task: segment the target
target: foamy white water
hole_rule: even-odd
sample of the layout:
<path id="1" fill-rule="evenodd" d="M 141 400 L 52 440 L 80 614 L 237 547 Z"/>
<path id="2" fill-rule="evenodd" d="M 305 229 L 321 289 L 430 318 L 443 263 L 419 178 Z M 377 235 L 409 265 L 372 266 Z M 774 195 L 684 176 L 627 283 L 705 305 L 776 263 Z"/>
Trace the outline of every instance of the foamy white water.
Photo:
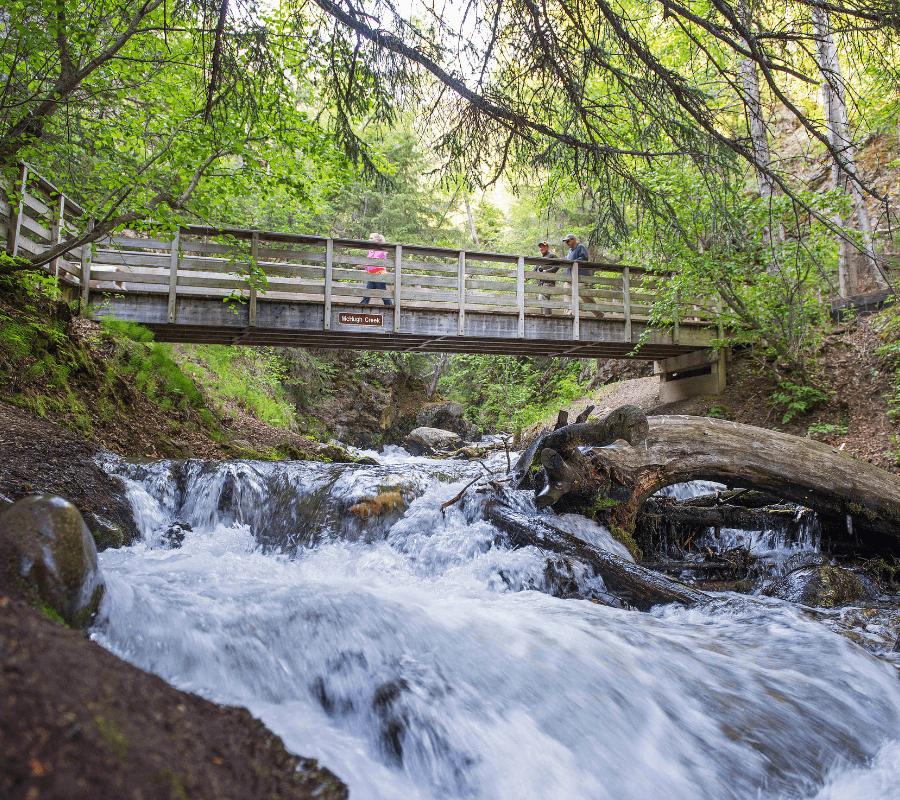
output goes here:
<path id="1" fill-rule="evenodd" d="M 100 554 L 109 589 L 94 638 L 107 648 L 179 687 L 222 702 L 247 706 L 300 754 L 317 758 L 350 785 L 352 798 L 616 798 L 887 798 L 900 772 L 900 682 L 894 667 L 787 604 L 725 596 L 703 609 L 661 608 L 644 614 L 549 596 L 544 557 L 535 547 L 511 552 L 496 545 L 497 531 L 478 517 L 478 495 L 439 511 L 482 467 L 473 463 L 408 461 L 395 451 L 383 467 L 245 462 L 218 465 L 196 462 L 118 467 L 129 479 L 144 543 Z M 360 520 L 347 509 L 360 498 L 383 490 L 399 491 L 411 503 L 384 518 Z M 165 549 L 165 530 L 174 520 L 192 526 L 179 550 Z M 567 528 L 603 547 L 604 532 L 568 519 Z M 600 580 L 582 575 L 580 581 L 602 590 Z"/>

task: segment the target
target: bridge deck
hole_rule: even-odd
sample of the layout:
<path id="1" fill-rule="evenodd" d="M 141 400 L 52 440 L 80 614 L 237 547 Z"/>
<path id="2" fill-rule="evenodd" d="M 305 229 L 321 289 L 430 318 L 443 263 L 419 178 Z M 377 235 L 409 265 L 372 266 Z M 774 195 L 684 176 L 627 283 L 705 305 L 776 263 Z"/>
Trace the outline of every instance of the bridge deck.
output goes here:
<path id="1" fill-rule="evenodd" d="M 717 306 L 707 298 L 679 298 L 668 320 L 649 325 L 654 306 L 665 294 L 665 276 L 632 265 L 562 261 L 513 255 L 261 231 L 184 226 L 175 234 L 116 236 L 68 252 L 50 265 L 51 272 L 78 291 L 96 319 L 109 315 L 147 325 L 163 341 L 358 349 L 660 359 L 705 348 L 719 335 Z M 82 210 L 24 167 L 20 187 L 25 199 L 19 209 L 0 203 L 0 212 L 7 215 L 7 251 L 37 253 L 77 232 L 73 224 Z M 370 274 L 372 266 L 385 268 L 380 274 Z M 539 270 L 557 267 L 556 274 Z"/>
<path id="2" fill-rule="evenodd" d="M 168 301 L 164 295 L 136 294 L 109 296 L 91 291 L 91 302 L 96 304 L 95 318 L 111 315 L 118 319 L 138 322 L 154 331 L 158 341 L 252 345 L 289 346 L 337 349 L 483 353 L 604 358 L 631 358 L 636 343 L 624 341 L 622 321 L 599 319 L 580 320 L 581 339 L 572 340 L 572 318 L 561 316 L 525 316 L 524 337 L 518 337 L 518 315 L 493 312 L 466 313 L 464 333 L 459 334 L 458 311 L 403 307 L 399 314 L 399 326 L 395 324 L 395 308 L 332 304 L 330 330 L 324 329 L 324 304 L 257 300 L 256 326 L 249 326 L 249 306 L 237 305 L 234 310 L 217 298 L 179 297 L 176 302 L 176 323 L 168 323 Z M 710 331 L 695 325 L 682 325 L 678 343 L 672 342 L 672 334 L 651 330 L 636 357 L 659 360 L 709 346 Z M 634 336 L 641 337 L 647 326 L 643 322 L 632 323 Z M 365 315 L 368 325 L 354 322 Z"/>

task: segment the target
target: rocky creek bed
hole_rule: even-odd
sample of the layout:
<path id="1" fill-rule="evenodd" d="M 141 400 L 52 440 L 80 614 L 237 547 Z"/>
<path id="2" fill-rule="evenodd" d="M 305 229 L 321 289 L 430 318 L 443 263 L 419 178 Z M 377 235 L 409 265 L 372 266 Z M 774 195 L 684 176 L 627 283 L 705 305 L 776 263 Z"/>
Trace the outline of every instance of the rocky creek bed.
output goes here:
<path id="1" fill-rule="evenodd" d="M 124 507 L 136 533 L 133 544 L 99 553 L 104 596 L 85 638 L 24 603 L 21 559 L 7 549 L 3 563 L 20 565 L 0 583 L 3 726 L 4 791 L 15 797 L 144 796 L 341 797 L 346 783 L 354 798 L 547 797 L 822 798 L 891 798 L 900 764 L 900 654 L 892 652 L 900 630 L 900 613 L 882 585 L 828 563 L 813 525 L 741 536 L 719 529 L 701 541 L 713 556 L 743 546 L 757 553 L 751 596 L 716 591 L 687 553 L 669 561 L 685 584 L 681 602 L 632 610 L 602 569 L 614 561 L 641 578 L 626 548 L 590 519 L 535 507 L 534 491 L 510 488 L 506 453 L 478 453 L 478 459 L 435 460 L 388 448 L 357 463 L 172 460 L 128 464 L 86 446 L 71 453 L 98 472 L 78 508 L 88 513 Z M 23 436 L 2 486 L 62 491 L 73 486 L 50 457 L 45 483 L 15 477 L 31 446 Z M 684 497 L 718 489 L 698 484 L 669 491 Z M 559 539 L 568 555 L 547 548 Z"/>

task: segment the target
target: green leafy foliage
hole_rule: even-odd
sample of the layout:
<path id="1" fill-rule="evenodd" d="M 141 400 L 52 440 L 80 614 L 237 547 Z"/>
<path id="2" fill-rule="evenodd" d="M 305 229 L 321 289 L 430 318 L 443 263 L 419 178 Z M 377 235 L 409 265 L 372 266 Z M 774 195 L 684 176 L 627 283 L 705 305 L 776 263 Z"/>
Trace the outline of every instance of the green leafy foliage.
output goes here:
<path id="1" fill-rule="evenodd" d="M 781 419 L 782 423 L 788 423 L 798 416 L 808 413 L 819 403 L 827 399 L 828 394 L 816 386 L 800 384 L 795 383 L 785 379 L 780 385 L 779 389 L 772 394 L 773 399 L 784 408 Z"/>
<path id="2" fill-rule="evenodd" d="M 351 238 L 367 239 L 372 232 L 379 232 L 391 241 L 455 247 L 463 245 L 467 238 L 461 227 L 450 222 L 454 209 L 462 199 L 459 191 L 451 192 L 441 187 L 434 167 L 409 127 L 372 131 L 366 144 L 380 155 L 381 176 L 374 180 L 360 176 L 355 179 L 325 187 L 315 211 L 307 217 L 303 229 L 321 234 L 327 232 Z"/>
<path id="3" fill-rule="evenodd" d="M 533 358 L 468 354 L 454 356 L 440 384 L 442 391 L 449 397 L 463 404 L 470 419 L 484 430 L 519 430 L 566 405 L 583 394 L 584 386 L 577 381 L 581 366 L 578 360 L 563 361 L 549 358 Z"/>
<path id="4" fill-rule="evenodd" d="M 895 303 L 879 315 L 873 322 L 873 327 L 877 333 L 881 342 L 880 346 L 876 349 L 876 353 L 882 360 L 885 370 L 890 377 L 891 389 L 888 398 L 890 409 L 890 415 L 895 423 L 900 413 L 900 310 Z M 896 451 L 900 454 L 900 442 Z"/>
<path id="5" fill-rule="evenodd" d="M 125 372 L 133 378 L 135 386 L 164 409 L 192 407 L 198 409 L 205 405 L 203 396 L 192 381 L 171 357 L 171 346 L 153 341 L 153 331 L 134 323 L 107 319 L 102 323 L 108 333 L 114 332 L 136 344 L 136 346 L 123 348 L 117 354 Z"/>
<path id="6" fill-rule="evenodd" d="M 176 356 L 181 365 L 203 389 L 220 414 L 225 412 L 227 406 L 236 406 L 252 416 L 276 427 L 289 428 L 295 426 L 294 409 L 284 388 L 287 373 L 280 353 L 271 347 L 239 347 L 216 345 L 181 346 Z"/>
<path id="7" fill-rule="evenodd" d="M 841 436 L 847 435 L 848 427 L 846 423 L 815 423 L 808 427 L 808 435 L 814 438 L 821 435 L 826 436 L 836 435 Z"/>

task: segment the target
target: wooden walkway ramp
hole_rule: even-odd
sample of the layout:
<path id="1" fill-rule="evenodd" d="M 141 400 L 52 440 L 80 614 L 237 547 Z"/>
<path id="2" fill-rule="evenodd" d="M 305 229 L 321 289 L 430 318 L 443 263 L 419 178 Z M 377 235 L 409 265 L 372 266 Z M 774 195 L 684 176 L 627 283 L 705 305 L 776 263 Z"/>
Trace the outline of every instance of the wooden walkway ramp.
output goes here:
<path id="1" fill-rule="evenodd" d="M 639 267 L 618 264 L 556 261 L 534 257 L 250 230 L 184 226 L 177 233 L 120 235 L 71 251 L 49 266 L 54 274 L 80 296 L 96 320 L 108 316 L 146 325 L 159 341 L 408 351 L 455 352 L 661 360 L 705 349 L 719 334 L 716 306 L 700 297 L 680 301 L 677 318 L 665 328 L 650 328 L 650 311 L 667 279 Z M 21 208 L 0 207 L 7 220 L 7 252 L 37 252 L 76 233 L 74 223 L 82 211 L 47 182 L 23 168 Z M 368 275 L 367 265 L 385 266 L 384 274 Z M 386 289 L 365 289 L 368 279 L 384 283 Z M 538 266 L 560 266 L 558 274 L 538 272 Z M 385 259 L 369 256 L 369 250 L 383 251 Z"/>

